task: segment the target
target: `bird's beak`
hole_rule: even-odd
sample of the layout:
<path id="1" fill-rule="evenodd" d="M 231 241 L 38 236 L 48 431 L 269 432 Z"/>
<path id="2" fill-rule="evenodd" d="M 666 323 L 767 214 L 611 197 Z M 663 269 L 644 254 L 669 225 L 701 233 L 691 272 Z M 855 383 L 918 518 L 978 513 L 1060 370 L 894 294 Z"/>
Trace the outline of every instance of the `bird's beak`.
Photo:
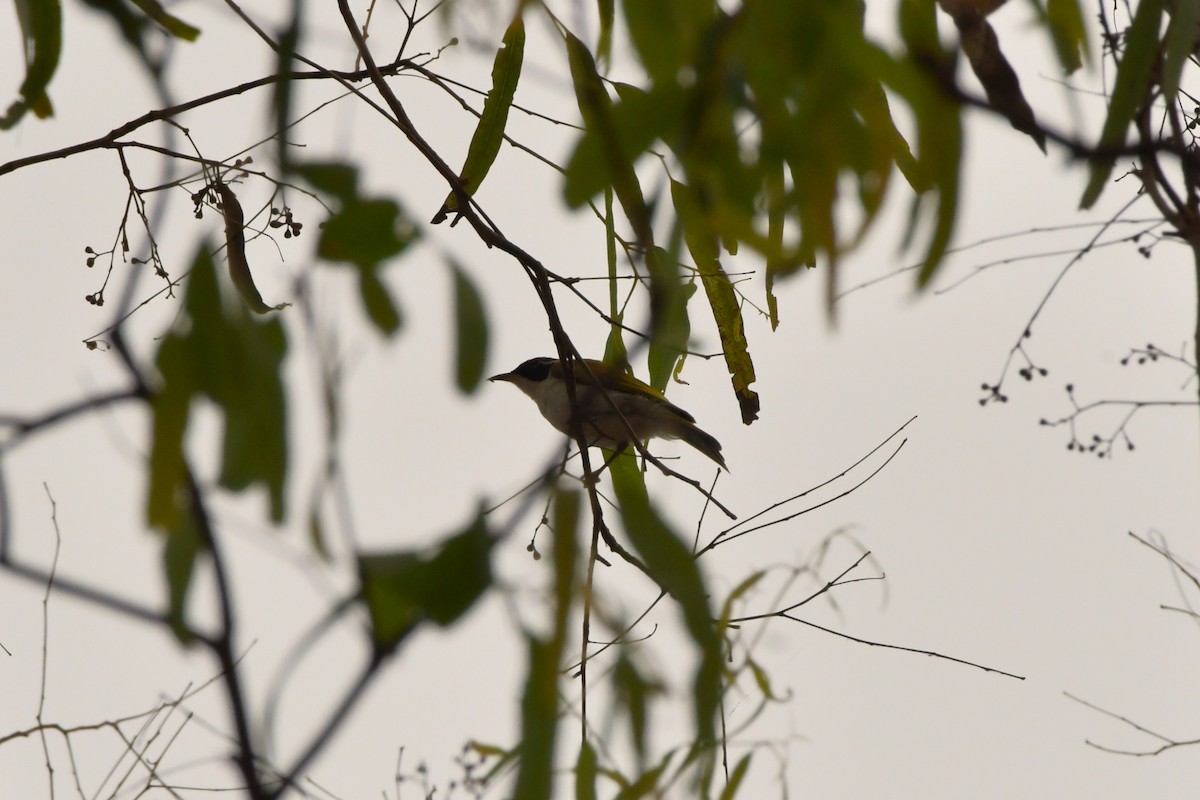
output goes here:
<path id="1" fill-rule="evenodd" d="M 495 375 L 488 378 L 488 382 L 500 381 L 513 382 L 513 375 L 510 371 L 510 373 L 504 373 Z"/>

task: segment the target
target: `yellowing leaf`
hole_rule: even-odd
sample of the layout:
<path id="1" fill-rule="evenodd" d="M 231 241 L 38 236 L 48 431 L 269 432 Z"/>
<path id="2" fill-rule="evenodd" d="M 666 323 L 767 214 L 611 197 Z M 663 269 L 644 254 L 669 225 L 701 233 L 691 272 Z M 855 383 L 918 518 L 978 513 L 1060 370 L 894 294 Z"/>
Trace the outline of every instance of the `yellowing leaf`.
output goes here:
<path id="1" fill-rule="evenodd" d="M 685 240 L 695 262 L 717 325 L 725 361 L 740 408 L 743 422 L 748 425 L 757 419 L 760 408 L 759 395 L 749 387 L 756 379 L 753 363 L 745 334 L 741 308 L 731 281 L 722 268 L 717 257 L 719 252 L 714 231 L 708 223 L 697 199 L 686 185 L 672 181 L 672 197 L 684 227 Z"/>

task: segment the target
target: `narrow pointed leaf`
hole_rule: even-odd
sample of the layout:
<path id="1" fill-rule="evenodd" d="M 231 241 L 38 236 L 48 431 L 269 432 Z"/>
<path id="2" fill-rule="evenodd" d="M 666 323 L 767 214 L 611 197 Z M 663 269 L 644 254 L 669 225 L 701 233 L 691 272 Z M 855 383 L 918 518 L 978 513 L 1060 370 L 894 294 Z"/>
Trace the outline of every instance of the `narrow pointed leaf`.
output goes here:
<path id="1" fill-rule="evenodd" d="M 720 795 L 718 800 L 733 800 L 749 768 L 753 753 L 751 752 L 743 756 L 736 765 Z"/>
<path id="2" fill-rule="evenodd" d="M 619 134 L 613 118 L 612 102 L 597 71 L 592 55 L 580 40 L 568 32 L 565 36 L 569 65 L 577 101 L 586 130 L 597 144 L 602 162 L 607 168 L 609 180 L 639 243 L 644 247 L 649 247 L 653 241 L 649 214 L 632 161 L 638 153 L 629 153 Z M 573 206 L 581 205 L 592 196 L 577 191 L 569 175 L 565 190 L 567 202 Z"/>
<path id="3" fill-rule="evenodd" d="M 731 281 L 718 260 L 719 250 L 715 234 L 706 221 L 703 209 L 692 191 L 684 184 L 673 181 L 671 188 L 673 201 L 683 223 L 686 243 L 698 270 L 718 329 L 725 361 L 739 406 L 744 424 L 750 424 L 758 418 L 760 403 L 757 393 L 749 387 L 756 380 L 753 362 L 748 347 L 740 305 Z"/>
<path id="4" fill-rule="evenodd" d="M 16 0 L 16 11 L 21 30 L 20 40 L 25 64 L 25 77 L 19 89 L 20 98 L 11 104 L 4 117 L 0 118 L 0 130 L 13 128 L 28 111 L 32 111 L 39 119 L 53 116 L 53 108 L 47 90 L 59 63 L 62 47 L 62 12 L 59 0 Z"/>
<path id="5" fill-rule="evenodd" d="M 1070 74 L 1078 70 L 1089 53 L 1089 36 L 1078 0 L 1047 0 L 1046 17 L 1057 55 L 1065 73 Z"/>
<path id="6" fill-rule="evenodd" d="M 1125 41 L 1125 47 L 1114 84 L 1108 112 L 1097 147 L 1102 150 L 1120 148 L 1125 142 L 1127 129 L 1144 103 L 1149 101 L 1148 92 L 1154 67 L 1159 55 L 1159 41 L 1158 36 L 1165 0 L 1142 0 L 1138 4 Z M 1084 209 L 1092 207 L 1106 186 L 1116 161 L 1116 156 L 1103 156 L 1092 159 L 1090 167 L 1090 177 L 1079 206 Z"/>
<path id="7" fill-rule="evenodd" d="M 1168 105 L 1174 105 L 1179 88 L 1180 78 L 1185 64 L 1193 52 L 1197 30 L 1197 24 L 1200 19 L 1200 0 L 1177 0 L 1170 18 L 1170 24 L 1166 40 L 1166 51 L 1162 72 L 1161 83 L 1164 102 Z"/>
<path id="8" fill-rule="evenodd" d="M 695 560 L 687 547 L 650 504 L 643 478 L 633 459 L 618 459 L 609 466 L 625 531 L 650 573 L 663 589 L 669 593 L 681 609 L 688 632 L 697 649 L 696 669 L 692 687 L 697 741 L 702 746 L 715 742 L 714 724 L 718 707 L 722 669 L 721 645 L 708 604 L 708 592 Z"/>
<path id="9" fill-rule="evenodd" d="M 454 284 L 456 360 L 456 382 L 459 390 L 465 394 L 472 394 L 481 382 L 486 364 L 489 342 L 489 329 L 482 297 L 468 275 L 456 264 L 451 262 Z"/>
<path id="10" fill-rule="evenodd" d="M 469 196 L 473 196 L 486 176 L 497 156 L 503 141 L 508 115 L 514 99 L 522 67 L 525 38 L 524 20 L 519 12 L 506 31 L 500 48 L 495 56 L 492 72 L 492 86 L 485 99 L 483 109 L 470 143 L 464 165 L 459 174 L 462 190 Z M 432 221 L 436 225 L 458 208 L 458 195 L 452 191 Z"/>
<path id="11" fill-rule="evenodd" d="M 173 36 L 188 41 L 195 41 L 200 34 L 200 30 L 192 26 L 169 13 L 157 0 L 130 0 L 133 4 L 143 11 L 146 15 Z"/>

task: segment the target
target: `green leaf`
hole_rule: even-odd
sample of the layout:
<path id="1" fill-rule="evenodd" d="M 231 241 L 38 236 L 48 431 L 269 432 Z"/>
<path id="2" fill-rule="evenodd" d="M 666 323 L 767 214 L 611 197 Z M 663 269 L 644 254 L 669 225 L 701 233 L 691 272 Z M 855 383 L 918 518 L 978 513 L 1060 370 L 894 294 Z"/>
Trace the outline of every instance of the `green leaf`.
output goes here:
<path id="1" fill-rule="evenodd" d="M 333 162 L 311 162 L 297 166 L 296 172 L 302 176 L 317 190 L 332 195 L 344 202 L 353 201 L 357 196 L 357 169 L 346 164 Z"/>
<path id="2" fill-rule="evenodd" d="M 638 800 L 649 795 L 656 790 L 667 765 L 667 760 L 671 757 L 669 752 L 660 763 L 650 770 L 642 774 L 633 782 L 624 788 L 615 796 L 614 800 Z"/>
<path id="3" fill-rule="evenodd" d="M 630 37 L 640 60 L 655 83 L 677 82 L 682 70 L 699 57 L 698 50 L 702 35 L 712 21 L 716 4 L 708 0 L 624 0 L 623 10 Z"/>
<path id="4" fill-rule="evenodd" d="M 261 483 L 269 494 L 272 520 L 282 522 L 285 508 L 284 493 L 287 466 L 286 405 L 280 374 L 287 341 L 279 319 L 261 322 L 247 314 L 241 305 L 224 311 L 212 260 L 206 248 L 201 247 L 191 268 L 183 314 L 187 323 L 176 327 L 162 342 L 155 361 L 163 384 L 152 400 L 153 419 L 147 515 L 148 525 L 170 531 L 179 526 L 182 512 L 178 498 L 186 494 L 186 464 L 183 453 L 184 433 L 193 396 L 205 396 L 218 406 L 225 420 L 220 484 L 236 492 Z"/>
<path id="5" fill-rule="evenodd" d="M 548 800 L 551 796 L 553 764 L 558 716 L 558 703 L 559 651 L 552 643 L 529 637 L 529 671 L 521 704 L 521 760 L 512 797 L 522 800 Z"/>
<path id="6" fill-rule="evenodd" d="M 375 270 L 362 270 L 360 274 L 360 292 L 367 315 L 379 331 L 386 336 L 390 336 L 397 332 L 402 324 L 402 318 L 389 293 Z"/>
<path id="7" fill-rule="evenodd" d="M 403 252 L 415 237 L 415 232 L 402 224 L 400 207 L 394 201 L 382 199 L 357 199 L 349 202 L 325 223 L 318 246 L 318 255 L 332 261 L 346 261 L 366 270 L 373 269 L 382 262 Z"/>
<path id="8" fill-rule="evenodd" d="M 182 21 L 165 10 L 157 0 L 130 0 L 133 4 L 143 11 L 146 15 L 173 36 L 188 41 L 195 41 L 201 33 L 198 29 Z"/>
<path id="9" fill-rule="evenodd" d="M 206 550 L 192 519 L 185 517 L 178 526 L 168 532 L 163 551 L 163 564 L 168 590 L 168 604 L 167 619 L 172 631 L 180 642 L 186 644 L 194 638 L 186 622 L 185 614 L 187 597 L 197 558 L 200 552 Z"/>
<path id="10" fill-rule="evenodd" d="M 357 170 L 342 163 L 309 163 L 297 166 L 295 170 L 317 189 L 337 199 L 339 207 L 323 225 L 317 248 L 318 255 L 325 259 L 350 263 L 360 269 L 360 288 L 364 307 L 370 319 L 381 332 L 390 336 L 401 326 L 401 315 L 377 272 L 384 262 L 404 252 L 419 236 L 419 230 L 393 199 L 361 197 L 358 192 Z"/>
<path id="11" fill-rule="evenodd" d="M 190 349 L 183 337 L 169 336 L 160 347 L 156 363 L 165 385 L 151 399 L 152 421 L 151 444 L 148 473 L 147 525 L 169 532 L 179 527 L 185 511 L 182 499 L 186 491 L 186 463 L 183 451 L 184 434 L 187 426 L 192 395 L 196 391 L 189 363 Z"/>
<path id="12" fill-rule="evenodd" d="M 151 433 L 146 512 L 147 524 L 166 533 L 164 564 L 169 596 L 168 616 L 173 629 L 182 638 L 186 636 L 185 603 L 196 556 L 203 548 L 190 503 L 191 487 L 184 447 L 192 400 L 205 396 L 217 406 L 223 421 L 220 485 L 237 492 L 259 483 L 268 493 L 271 518 L 278 523 L 284 519 L 287 462 L 286 405 L 280 374 L 286 347 L 285 334 L 278 318 L 263 322 L 249 315 L 242 305 L 223 306 L 212 259 L 206 247 L 201 247 L 190 270 L 181 322 L 164 338 L 154 359 L 161 381 L 151 400 Z"/>
<path id="13" fill-rule="evenodd" d="M 734 604 L 761 580 L 765 576 L 765 571 L 760 570 L 753 573 L 743 580 L 729 595 L 723 604 L 718 620 L 718 626 L 723 632 L 727 627 L 731 618 Z"/>
<path id="14" fill-rule="evenodd" d="M 303 26 L 304 5 L 302 0 L 293 0 L 286 26 L 278 39 L 278 44 L 275 50 L 275 71 L 276 79 L 272 88 L 272 107 L 275 125 L 276 155 L 280 173 L 287 175 L 292 171 L 293 153 L 295 146 L 289 135 L 289 127 L 292 123 L 293 80 L 291 76 Z"/>
<path id="15" fill-rule="evenodd" d="M 588 125 L 566 167 L 564 196 L 569 205 L 577 208 L 605 189 L 616 186 L 618 173 L 624 174 L 625 164 L 631 165 L 659 139 L 674 140 L 684 122 L 686 94 L 677 86 L 657 87 L 651 92 L 626 84 L 614 83 L 620 101 L 599 116 L 596 126 Z M 624 175 L 621 179 L 628 182 L 630 176 Z M 615 148 L 610 139 L 616 139 Z"/>
<path id="16" fill-rule="evenodd" d="M 60 59 L 62 46 L 62 12 L 59 0 L 16 0 L 16 11 L 21 30 L 20 38 L 25 65 L 25 77 L 19 89 L 20 99 L 11 104 L 4 117 L 0 118 L 0 130 L 13 128 L 28 111 L 32 111 L 39 119 L 53 116 L 53 106 L 47 92 L 47 88 L 57 68 Z"/>
<path id="17" fill-rule="evenodd" d="M 362 596 L 371 619 L 374 640 L 380 649 L 390 651 L 421 622 L 428 621 L 441 627 L 449 627 L 459 620 L 483 595 L 492 584 L 490 556 L 494 541 L 482 516 L 477 516 L 467 528 L 447 538 L 429 553 L 409 550 L 358 556 L 358 564 Z"/>
<path id="18" fill-rule="evenodd" d="M 599 26 L 599 30 L 596 48 L 596 58 L 599 63 L 607 64 L 611 61 L 612 43 L 612 38 L 615 16 L 615 0 L 597 0 L 597 6 Z"/>
<path id="19" fill-rule="evenodd" d="M 782 702 L 787 698 L 777 695 L 774 691 L 771 685 L 770 678 L 762 666 L 752 659 L 748 659 L 747 666 L 751 671 L 757 687 L 764 698 L 778 702 Z"/>
<path id="20" fill-rule="evenodd" d="M 554 620 L 554 634 L 556 645 L 560 650 L 565 646 L 568 619 L 577 587 L 576 570 L 579 552 L 578 525 L 581 515 L 581 500 L 579 491 L 557 486 L 553 494 L 554 515 L 553 521 L 555 609 Z"/>
<path id="21" fill-rule="evenodd" d="M 488 173 L 498 154 L 503 141 L 508 115 L 514 99 L 522 67 L 525 38 L 525 31 L 520 7 L 517 15 L 506 30 L 501 47 L 495 56 L 492 72 L 492 87 L 485 98 L 483 110 L 471 140 L 463 167 L 459 174 L 462 190 L 469 196 L 473 196 Z M 458 195 L 452 191 L 447 197 L 441 209 L 431 221 L 436 225 L 458 208 Z"/>
<path id="22" fill-rule="evenodd" d="M 730 776 L 726 785 L 719 796 L 719 800 L 733 800 L 749 768 L 753 751 L 746 754 L 739 760 Z"/>
<path id="23" fill-rule="evenodd" d="M 1089 53 L 1089 37 L 1083 15 L 1078 0 L 1047 0 L 1046 19 L 1059 61 L 1065 73 L 1070 74 L 1078 70 Z"/>
<path id="24" fill-rule="evenodd" d="M 1200 18 L 1200 0 L 1178 0 L 1172 13 L 1166 40 L 1166 52 L 1160 81 L 1163 92 L 1163 100 L 1168 105 L 1173 105 L 1179 90 L 1180 77 L 1185 64 L 1192 54 L 1197 30 L 1197 23 Z"/>
<path id="25" fill-rule="evenodd" d="M 693 555 L 650 504 L 643 478 L 633 459 L 617 459 L 609 467 L 626 534 L 645 564 L 650 574 L 679 605 L 689 634 L 698 649 L 697 667 L 693 683 L 693 693 L 697 742 L 703 747 L 714 743 L 714 722 L 718 707 L 722 669 L 721 645 L 708 604 L 708 592 Z"/>
<path id="26" fill-rule="evenodd" d="M 597 800 L 596 782 L 597 774 L 597 760 L 595 751 L 590 744 L 585 740 L 581 745 L 575 769 L 575 800 Z"/>
<path id="27" fill-rule="evenodd" d="M 639 764 L 643 764 L 648 753 L 647 733 L 648 727 L 648 697 L 653 689 L 642 676 L 636 666 L 624 651 L 613 669 L 613 684 L 617 699 L 625 708 L 629 716 L 633 748 Z"/>
<path id="28" fill-rule="evenodd" d="M 756 379 L 752 358 L 749 351 L 740 304 L 732 283 L 720 264 L 716 234 L 695 194 L 684 184 L 672 180 L 672 198 L 683 225 L 686 243 L 698 270 L 718 329 L 725 361 L 739 405 L 743 422 L 748 425 L 757 419 L 760 409 L 760 403 L 757 393 L 749 387 Z"/>
<path id="29" fill-rule="evenodd" d="M 1127 129 L 1144 103 L 1149 101 L 1149 89 L 1153 71 L 1159 55 L 1159 31 L 1165 0 L 1142 0 L 1138 4 L 1125 40 L 1125 48 L 1118 69 L 1109 105 L 1109 110 L 1097 146 L 1099 150 L 1117 149 L 1124 145 Z M 1081 210 L 1092 207 L 1105 187 L 1117 159 L 1111 156 L 1094 158 L 1090 165 L 1090 177 L 1080 203 Z"/>
<path id="30" fill-rule="evenodd" d="M 650 384 L 661 391 L 665 391 L 678 359 L 686 355 L 691 328 L 686 305 L 697 289 L 694 282 L 684 283 L 678 261 L 660 247 L 646 253 L 646 264 L 650 278 L 650 342 L 647 358 Z"/>
<path id="31" fill-rule="evenodd" d="M 465 394 L 472 394 L 481 382 L 486 364 L 489 342 L 489 330 L 482 297 L 468 275 L 452 260 L 450 264 L 454 279 L 456 358 L 456 382 L 459 390 Z"/>
<path id="32" fill-rule="evenodd" d="M 571 75 L 577 101 L 586 130 L 593 136 L 609 175 L 609 180 L 640 244 L 647 248 L 653 241 L 649 214 L 634 167 L 634 162 L 639 151 L 629 152 L 620 137 L 613 118 L 612 102 L 597 72 L 593 58 L 587 48 L 578 38 L 567 32 L 565 38 Z M 574 207 L 586 202 L 592 195 L 582 196 L 568 174 L 568 180 L 564 190 L 568 204 Z"/>

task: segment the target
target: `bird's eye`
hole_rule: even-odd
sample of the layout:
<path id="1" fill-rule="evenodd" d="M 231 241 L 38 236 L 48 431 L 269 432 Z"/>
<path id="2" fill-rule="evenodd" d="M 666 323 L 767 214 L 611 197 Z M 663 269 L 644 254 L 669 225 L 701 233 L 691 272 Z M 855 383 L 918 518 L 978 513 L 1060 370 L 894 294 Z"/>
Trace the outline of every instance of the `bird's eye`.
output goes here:
<path id="1" fill-rule="evenodd" d="M 543 357 L 538 357 L 527 361 L 521 364 L 514 372 L 516 374 L 524 378 L 534 382 L 539 382 L 544 380 L 548 377 L 551 365 L 554 363 L 554 359 Z"/>

